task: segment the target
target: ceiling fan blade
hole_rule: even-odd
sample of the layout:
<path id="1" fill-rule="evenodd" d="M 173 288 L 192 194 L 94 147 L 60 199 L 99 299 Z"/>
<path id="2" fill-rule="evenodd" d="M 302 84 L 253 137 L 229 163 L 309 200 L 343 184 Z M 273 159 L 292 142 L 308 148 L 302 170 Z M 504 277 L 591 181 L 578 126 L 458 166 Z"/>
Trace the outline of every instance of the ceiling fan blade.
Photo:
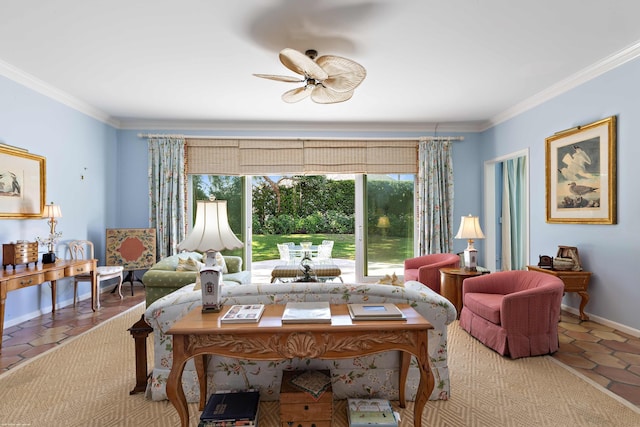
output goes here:
<path id="1" fill-rule="evenodd" d="M 284 48 L 279 55 L 280 61 L 288 68 L 298 74 L 315 79 L 316 80 L 321 81 L 325 80 L 328 76 L 327 72 L 320 66 L 306 55 L 296 50 L 288 48 Z"/>
<path id="2" fill-rule="evenodd" d="M 287 82 L 293 82 L 298 83 L 306 81 L 297 77 L 282 76 L 278 75 L 262 74 L 252 74 L 257 77 L 278 81 Z"/>
<path id="3" fill-rule="evenodd" d="M 295 103 L 300 101 L 306 98 L 311 94 L 313 90 L 313 86 L 307 85 L 306 86 L 290 90 L 286 92 L 282 95 L 282 100 L 288 103 Z"/>
<path id="4" fill-rule="evenodd" d="M 364 67 L 354 61 L 341 57 L 330 55 L 326 55 L 317 59 L 317 65 L 321 66 L 327 73 L 329 77 L 321 83 L 325 86 L 337 92 L 345 92 L 352 91 L 361 84 L 366 76 L 366 71 Z"/>
<path id="5" fill-rule="evenodd" d="M 349 100 L 353 95 L 353 91 L 339 92 L 334 91 L 319 84 L 320 85 L 316 85 L 311 94 L 311 99 L 315 102 L 321 104 L 327 104 L 343 102 Z"/>

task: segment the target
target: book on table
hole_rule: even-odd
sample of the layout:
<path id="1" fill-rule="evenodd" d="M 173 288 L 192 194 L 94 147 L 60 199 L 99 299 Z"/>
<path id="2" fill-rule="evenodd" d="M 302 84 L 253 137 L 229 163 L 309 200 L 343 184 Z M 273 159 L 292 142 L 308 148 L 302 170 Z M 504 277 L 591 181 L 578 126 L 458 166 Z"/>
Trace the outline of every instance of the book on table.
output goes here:
<path id="1" fill-rule="evenodd" d="M 366 398 L 347 398 L 347 407 L 349 427 L 369 427 L 373 426 L 380 427 L 398 427 L 398 420 L 389 401 L 384 399 Z"/>
<path id="2" fill-rule="evenodd" d="M 221 321 L 223 323 L 258 323 L 265 309 L 265 304 L 241 304 L 231 306 L 227 312 L 222 316 Z"/>
<path id="3" fill-rule="evenodd" d="M 330 304 L 327 302 L 287 302 L 282 317 L 282 323 L 331 323 L 331 315 Z"/>
<path id="4" fill-rule="evenodd" d="M 394 304 L 390 303 L 349 303 L 348 308 L 350 316 L 353 320 L 403 320 L 407 318 L 402 311 Z"/>
<path id="5" fill-rule="evenodd" d="M 260 396 L 259 390 L 251 390 L 239 391 L 217 392 L 212 394 L 209 399 L 200 418 L 199 427 L 226 427 L 257 426 Z"/>

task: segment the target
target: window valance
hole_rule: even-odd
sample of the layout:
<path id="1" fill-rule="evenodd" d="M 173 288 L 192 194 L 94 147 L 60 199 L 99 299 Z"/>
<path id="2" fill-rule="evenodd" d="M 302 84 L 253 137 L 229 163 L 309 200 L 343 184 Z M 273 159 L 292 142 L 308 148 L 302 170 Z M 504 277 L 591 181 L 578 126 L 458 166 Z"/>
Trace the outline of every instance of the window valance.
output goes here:
<path id="1" fill-rule="evenodd" d="M 187 162 L 187 170 L 189 174 L 255 175 L 282 174 L 364 173 L 373 174 L 398 173 L 417 173 L 417 140 L 364 140 L 310 139 L 232 139 L 186 138 Z"/>

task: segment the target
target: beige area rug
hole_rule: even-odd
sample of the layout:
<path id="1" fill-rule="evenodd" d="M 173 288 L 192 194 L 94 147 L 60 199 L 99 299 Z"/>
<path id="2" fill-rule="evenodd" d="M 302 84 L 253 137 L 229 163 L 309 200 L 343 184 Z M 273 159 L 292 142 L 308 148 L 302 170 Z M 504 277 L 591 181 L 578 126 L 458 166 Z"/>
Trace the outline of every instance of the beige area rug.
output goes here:
<path id="1" fill-rule="evenodd" d="M 141 304 L 118 317 L 21 366 L 0 376 L 0 425 L 41 426 L 178 426 L 180 421 L 170 402 L 153 402 L 146 400 L 142 394 L 128 395 L 135 382 L 134 342 L 127 329 L 142 316 L 143 308 Z M 470 337 L 454 323 L 450 328 L 450 366 L 452 395 L 449 401 L 427 402 L 422 426 L 640 426 L 640 413 L 636 407 L 624 403 L 561 366 L 550 357 L 527 358 L 514 361 L 501 357 Z M 260 427 L 279 427 L 278 402 L 262 402 Z M 346 427 L 345 401 L 336 401 L 333 427 Z M 413 425 L 412 405 L 401 411 L 401 426 Z M 196 404 L 191 404 L 191 426 L 196 426 L 199 415 Z"/>

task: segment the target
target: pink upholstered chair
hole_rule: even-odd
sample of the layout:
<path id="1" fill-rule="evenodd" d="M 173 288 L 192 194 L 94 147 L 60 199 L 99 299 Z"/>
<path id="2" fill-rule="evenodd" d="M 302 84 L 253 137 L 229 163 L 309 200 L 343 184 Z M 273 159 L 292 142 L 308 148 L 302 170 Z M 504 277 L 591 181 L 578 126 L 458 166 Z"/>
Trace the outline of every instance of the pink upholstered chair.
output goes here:
<path id="1" fill-rule="evenodd" d="M 463 306 L 460 316 L 460 326 L 484 344 L 504 356 L 508 356 L 514 359 L 524 357 L 554 353 L 559 348 L 558 333 L 558 325 L 564 288 L 562 280 L 552 275 L 540 272 L 518 270 L 500 272 L 464 279 L 462 291 Z"/>
<path id="2" fill-rule="evenodd" d="M 419 282 L 430 288 L 440 295 L 440 283 L 441 281 L 439 269 L 447 267 L 456 268 L 459 266 L 460 257 L 456 254 L 452 253 L 440 253 L 436 254 L 430 254 L 404 260 L 404 281 L 414 280 Z"/>

